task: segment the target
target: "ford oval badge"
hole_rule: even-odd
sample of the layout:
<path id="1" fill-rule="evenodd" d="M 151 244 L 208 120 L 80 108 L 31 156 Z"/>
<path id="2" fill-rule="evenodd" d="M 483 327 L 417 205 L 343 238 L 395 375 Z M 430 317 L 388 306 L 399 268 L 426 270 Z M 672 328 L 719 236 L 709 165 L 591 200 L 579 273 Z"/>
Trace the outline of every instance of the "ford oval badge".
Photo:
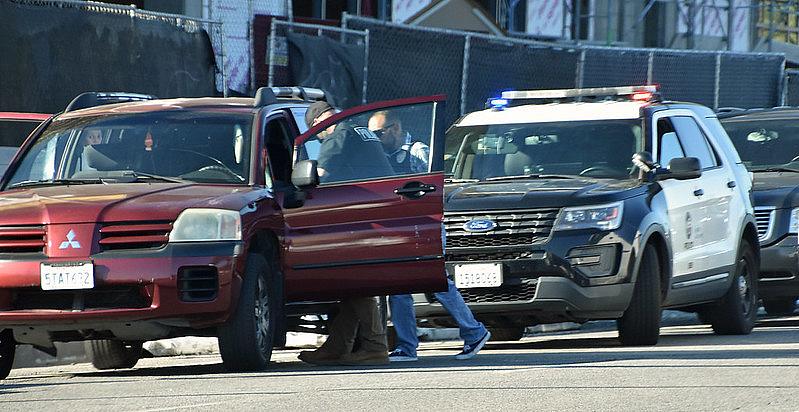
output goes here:
<path id="1" fill-rule="evenodd" d="M 467 222 L 463 225 L 463 230 L 470 232 L 485 232 L 493 230 L 498 226 L 494 221 L 486 219 L 474 219 Z"/>

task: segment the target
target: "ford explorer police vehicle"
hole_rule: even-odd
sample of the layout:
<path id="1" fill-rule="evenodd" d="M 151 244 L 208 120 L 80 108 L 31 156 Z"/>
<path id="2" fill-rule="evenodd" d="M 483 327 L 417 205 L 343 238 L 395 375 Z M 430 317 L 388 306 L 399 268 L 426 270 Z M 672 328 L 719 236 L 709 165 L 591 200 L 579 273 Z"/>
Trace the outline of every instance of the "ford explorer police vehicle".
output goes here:
<path id="1" fill-rule="evenodd" d="M 632 87 L 504 92 L 488 109 L 467 114 L 446 132 L 445 168 L 451 171 L 445 193 L 446 267 L 477 318 L 488 324 L 497 339 L 519 339 L 527 325 L 568 321 L 582 322 L 594 319 L 617 319 L 620 342 L 628 346 L 657 343 L 662 309 L 675 308 L 702 313 L 718 334 L 748 334 L 753 326 L 757 310 L 758 234 L 750 197 L 751 179 L 713 111 L 698 104 L 660 101 L 656 86 Z M 435 325 L 451 325 L 446 312 L 431 295 L 416 295 L 417 316 Z"/>

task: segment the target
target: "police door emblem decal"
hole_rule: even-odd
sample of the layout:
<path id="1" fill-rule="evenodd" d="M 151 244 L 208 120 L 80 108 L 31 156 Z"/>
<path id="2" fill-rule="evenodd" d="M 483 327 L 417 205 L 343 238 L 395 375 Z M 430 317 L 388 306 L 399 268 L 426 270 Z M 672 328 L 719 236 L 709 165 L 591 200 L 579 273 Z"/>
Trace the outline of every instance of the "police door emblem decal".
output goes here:
<path id="1" fill-rule="evenodd" d="M 59 247 L 59 249 L 67 249 L 71 247 L 75 249 L 80 249 L 81 247 L 80 243 L 76 240 L 75 241 L 76 235 L 74 231 L 75 230 L 70 230 L 66 235 L 67 240 L 61 243 Z"/>
<path id="2" fill-rule="evenodd" d="M 685 249 L 691 249 L 693 246 L 693 241 L 691 240 L 693 232 L 692 219 L 690 212 L 686 212 L 685 223 L 686 230 L 685 234 L 686 236 Z"/>

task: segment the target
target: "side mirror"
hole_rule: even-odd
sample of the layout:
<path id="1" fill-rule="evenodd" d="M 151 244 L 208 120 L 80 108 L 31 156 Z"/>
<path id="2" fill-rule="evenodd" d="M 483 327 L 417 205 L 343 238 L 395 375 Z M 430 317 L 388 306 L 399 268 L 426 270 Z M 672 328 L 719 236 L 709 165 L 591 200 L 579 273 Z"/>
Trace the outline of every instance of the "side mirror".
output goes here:
<path id="1" fill-rule="evenodd" d="M 301 189 L 314 187 L 319 184 L 319 177 L 317 169 L 317 160 L 303 160 L 295 163 L 291 176 L 292 185 L 293 184 Z"/>
<path id="2" fill-rule="evenodd" d="M 673 178 L 679 180 L 684 180 L 698 178 L 702 175 L 700 161 L 694 157 L 684 157 L 682 158 L 675 158 L 670 161 L 668 167 L 669 173 L 664 176 L 666 178 Z"/>

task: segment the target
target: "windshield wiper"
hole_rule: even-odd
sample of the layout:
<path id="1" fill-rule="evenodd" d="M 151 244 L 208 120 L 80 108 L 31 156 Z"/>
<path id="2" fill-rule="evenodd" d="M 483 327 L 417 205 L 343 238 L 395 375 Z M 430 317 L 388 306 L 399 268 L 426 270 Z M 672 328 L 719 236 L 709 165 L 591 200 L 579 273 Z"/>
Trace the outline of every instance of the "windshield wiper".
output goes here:
<path id="1" fill-rule="evenodd" d="M 134 171 L 124 172 L 123 176 L 128 176 L 140 181 L 149 180 L 154 180 L 173 183 L 190 183 L 189 181 L 182 179 L 177 178 L 158 175 L 139 172 Z"/>
<path id="2" fill-rule="evenodd" d="M 525 175 L 501 176 L 491 177 L 483 180 L 486 181 L 514 180 L 524 179 L 574 179 L 579 177 L 571 175 L 545 174 L 523 174 Z"/>
<path id="3" fill-rule="evenodd" d="M 750 171 L 755 172 L 782 172 L 799 173 L 799 169 L 790 168 L 784 167 L 767 167 L 769 168 L 755 169 L 750 169 Z"/>
<path id="4" fill-rule="evenodd" d="M 9 186 L 8 188 L 29 187 L 33 186 L 66 185 L 95 184 L 105 184 L 106 182 L 98 178 L 93 179 L 52 179 L 34 180 L 30 180 L 19 182 Z"/>

